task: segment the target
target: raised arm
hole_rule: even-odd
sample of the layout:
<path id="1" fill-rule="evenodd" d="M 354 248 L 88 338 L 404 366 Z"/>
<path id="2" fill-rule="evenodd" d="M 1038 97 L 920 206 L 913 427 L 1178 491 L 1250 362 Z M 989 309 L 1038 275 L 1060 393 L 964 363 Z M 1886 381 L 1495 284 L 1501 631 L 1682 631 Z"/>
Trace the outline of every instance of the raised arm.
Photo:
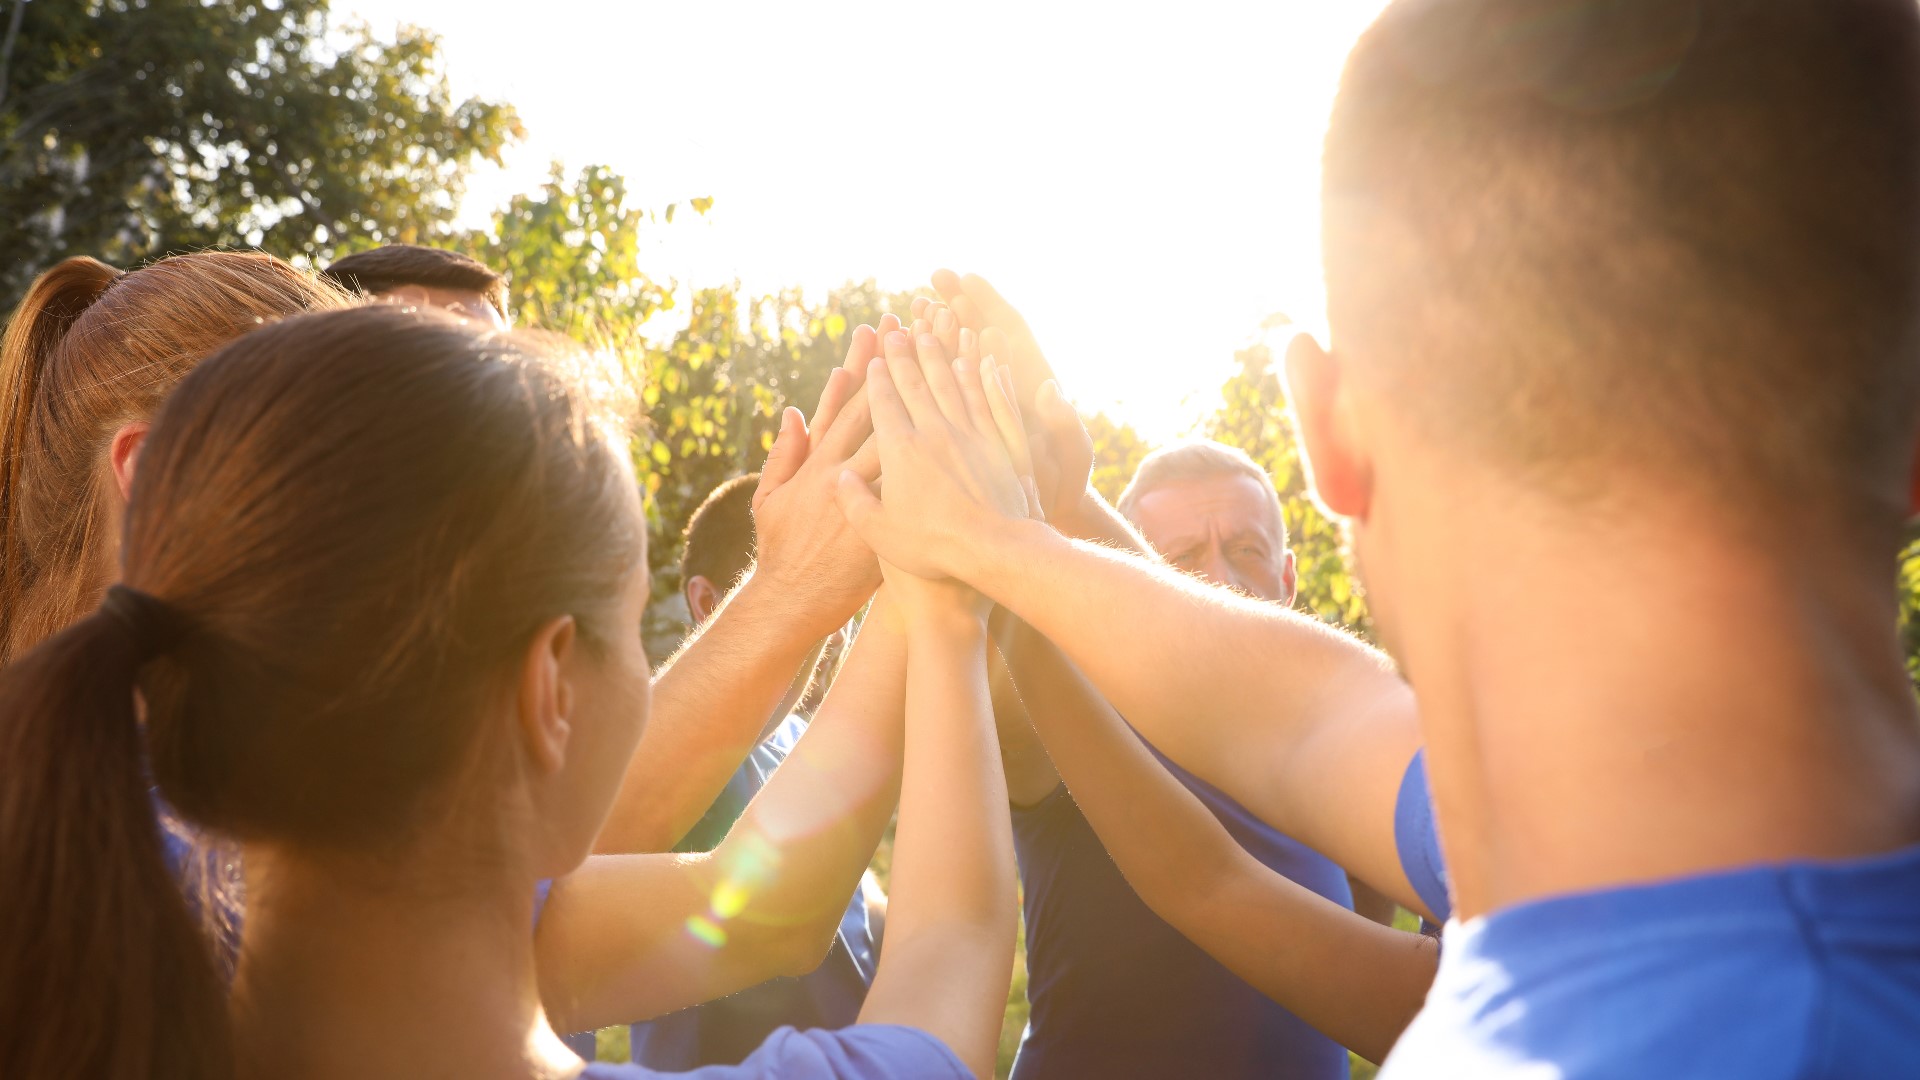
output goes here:
<path id="1" fill-rule="evenodd" d="M 1272 605 L 1238 598 L 1110 545 L 1135 546 L 1139 539 L 1086 489 L 1084 474 L 1067 468 L 1058 488 L 1073 512 L 1053 514 L 1060 526 L 1098 536 L 1099 543 L 1069 540 L 1053 527 L 1001 515 L 981 503 L 965 485 L 907 452 L 891 475 L 897 486 L 914 485 L 916 513 L 881 517 L 861 532 L 883 555 L 918 573 L 958 575 L 1050 638 L 1128 720 L 1170 758 L 1225 792 L 1272 826 L 1308 844 L 1407 906 L 1426 912 L 1401 868 L 1393 829 L 1398 788 L 1420 740 L 1412 693 L 1383 656 L 1345 633 Z M 1008 350 L 1021 392 L 1033 385 L 1034 415 L 1050 441 L 1078 424 L 1046 381 L 1045 362 L 1024 323 L 984 281 L 943 275 L 935 279 L 964 323 L 981 326 L 982 347 Z"/>
<path id="2" fill-rule="evenodd" d="M 795 410 L 788 410 L 753 499 L 758 559 L 749 576 L 655 677 L 653 715 L 631 760 L 621 792 L 595 847 L 602 854 L 670 851 L 699 820 L 756 743 L 812 648 L 857 612 L 879 583 L 877 562 L 832 508 L 834 478 L 857 458 L 871 428 L 863 392 L 864 363 L 875 354 L 876 330 L 862 325 L 854 332 L 845 369 L 832 373 L 810 428 Z M 890 315 L 882 320 L 882 331 L 898 326 Z"/>
<path id="3" fill-rule="evenodd" d="M 1153 911 L 1244 980 L 1337 1042 L 1379 1063 L 1420 1007 L 1436 969 L 1437 949 L 1430 939 L 1381 926 L 1269 869 L 1242 848 L 1198 798 L 1168 772 L 1064 656 L 1024 623 L 1013 631 L 1011 665 L 1029 714 L 1076 803 L 1131 886 Z"/>
<path id="4" fill-rule="evenodd" d="M 743 989 L 777 976 L 805 974 L 820 965 L 890 816 L 899 792 L 907 651 L 905 637 L 882 591 L 858 635 L 845 667 L 805 734 L 715 851 L 706 854 L 595 856 L 571 876 L 556 882 L 535 934 L 542 998 L 558 1030 L 578 1030 L 645 1019 Z"/>
<path id="5" fill-rule="evenodd" d="M 896 834 L 887 942 L 861 1016 L 862 1022 L 912 1025 L 940 1037 L 979 1078 L 993 1073 L 1017 922 L 1011 828 L 988 703 L 986 605 L 973 591 L 953 582 L 917 580 L 888 567 L 889 589 L 902 588 L 901 606 L 909 626 L 906 780 Z M 1026 502 L 973 380 L 972 394 L 964 398 L 937 340 L 930 333 L 917 341 L 936 386 L 921 378 L 903 335 L 889 341 L 887 365 L 877 365 L 871 388 L 876 428 L 916 441 L 932 454 L 972 463 L 984 498 L 1025 513 Z M 863 481 L 843 477 L 841 499 L 874 501 Z M 892 490 L 891 458 L 882 443 L 882 469 Z M 895 363 L 903 374 L 899 391 L 885 373 Z"/>

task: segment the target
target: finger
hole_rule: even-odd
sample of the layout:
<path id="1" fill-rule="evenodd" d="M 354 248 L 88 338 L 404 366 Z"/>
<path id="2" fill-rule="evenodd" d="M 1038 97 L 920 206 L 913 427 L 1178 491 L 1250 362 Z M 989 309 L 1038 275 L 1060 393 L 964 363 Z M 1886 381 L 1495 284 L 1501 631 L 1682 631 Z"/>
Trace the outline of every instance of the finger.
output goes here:
<path id="1" fill-rule="evenodd" d="M 782 412 L 779 432 L 763 466 L 753 502 L 756 507 L 795 475 L 806 460 L 807 430 L 804 418 L 798 409 L 789 407 Z"/>
<path id="2" fill-rule="evenodd" d="M 1014 399 L 1010 372 L 990 355 L 981 362 L 985 380 L 984 392 L 997 430 L 1017 473 L 1024 477 L 1033 477 L 1033 458 L 1020 411 Z"/>
<path id="3" fill-rule="evenodd" d="M 904 342 L 904 335 L 897 332 L 888 337 L 886 343 L 887 359 L 876 359 L 870 366 L 867 391 L 875 431 L 884 441 L 909 435 L 921 427 L 941 423 L 939 409 L 926 387 L 917 362 L 899 342 Z"/>
<path id="4" fill-rule="evenodd" d="M 979 348 L 979 336 L 975 331 L 963 327 L 960 331 L 958 337 L 959 355 L 971 361 L 977 367 L 982 355 Z"/>
<path id="5" fill-rule="evenodd" d="M 835 486 L 835 499 L 842 513 L 856 533 L 872 547 L 870 536 L 876 531 L 876 518 L 883 508 L 881 501 L 876 497 L 866 482 L 850 471 L 842 471 Z"/>
<path id="6" fill-rule="evenodd" d="M 863 374 L 867 364 L 879 351 L 880 334 L 871 326 L 862 324 L 855 329 L 851 338 L 843 366 L 848 372 Z M 887 319 L 883 318 L 880 323 L 884 326 Z"/>
<path id="7" fill-rule="evenodd" d="M 873 356 L 881 355 L 883 350 L 882 344 L 889 335 L 900 330 L 902 324 L 899 318 L 891 313 L 885 313 L 879 320 L 876 327 L 872 353 L 857 360 L 850 351 L 847 366 L 863 379 Z"/>
<path id="8" fill-rule="evenodd" d="M 829 374 L 814 415 L 809 425 L 811 448 L 817 449 L 825 435 L 852 394 L 849 374 L 845 368 L 835 368 Z"/>
<path id="9" fill-rule="evenodd" d="M 927 316 L 926 312 L 933 302 L 929 297 L 914 297 L 910 303 L 910 315 L 915 321 Z"/>
<path id="10" fill-rule="evenodd" d="M 985 371 L 980 362 L 963 355 L 953 361 L 952 369 L 962 397 L 965 403 L 972 428 L 980 433 L 989 433 L 996 430 L 995 419 L 983 383 Z"/>
<path id="11" fill-rule="evenodd" d="M 1093 455 L 1092 440 L 1076 409 L 1065 398 L 1055 381 L 1049 380 L 1041 385 L 1035 399 L 1035 414 L 1063 473 L 1083 475 L 1090 471 Z"/>
<path id="12" fill-rule="evenodd" d="M 935 304 L 930 309 L 931 313 L 928 317 L 932 325 L 932 330 L 949 357 L 957 356 L 959 351 L 958 335 L 962 328 L 958 320 L 945 304 Z"/>
<path id="13" fill-rule="evenodd" d="M 929 332 L 915 335 L 915 347 L 921 369 L 933 398 L 947 422 L 958 431 L 972 430 L 972 422 L 946 352 L 935 335 Z"/>
<path id="14" fill-rule="evenodd" d="M 850 457 L 844 462 L 844 470 L 853 473 L 869 483 L 877 482 L 881 474 L 881 461 L 878 440 L 870 438 Z"/>
<path id="15" fill-rule="evenodd" d="M 833 426 L 823 434 L 816 431 L 815 436 L 816 453 L 820 454 L 826 463 L 843 461 L 860 447 L 873 432 L 872 401 L 867 389 L 863 387 L 851 396 L 836 418 Z"/>

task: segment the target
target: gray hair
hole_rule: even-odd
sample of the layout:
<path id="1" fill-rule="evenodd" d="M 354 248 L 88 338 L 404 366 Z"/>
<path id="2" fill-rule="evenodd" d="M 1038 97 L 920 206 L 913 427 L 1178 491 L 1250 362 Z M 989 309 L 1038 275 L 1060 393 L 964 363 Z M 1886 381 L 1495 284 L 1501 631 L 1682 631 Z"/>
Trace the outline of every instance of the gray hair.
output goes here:
<path id="1" fill-rule="evenodd" d="M 1115 506 L 1130 521 L 1134 521 L 1134 511 L 1140 499 L 1153 491 L 1174 483 L 1219 477 L 1244 476 L 1255 480 L 1267 496 L 1282 549 L 1288 544 L 1287 528 L 1278 493 L 1268 472 L 1242 450 L 1216 441 L 1196 439 L 1180 441 L 1154 451 L 1144 458 Z"/>

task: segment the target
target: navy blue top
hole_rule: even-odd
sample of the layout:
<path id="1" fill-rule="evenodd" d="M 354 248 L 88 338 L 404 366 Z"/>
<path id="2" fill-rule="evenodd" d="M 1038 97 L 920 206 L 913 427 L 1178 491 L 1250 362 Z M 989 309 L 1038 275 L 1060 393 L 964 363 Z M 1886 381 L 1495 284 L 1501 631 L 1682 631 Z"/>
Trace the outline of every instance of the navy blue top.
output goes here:
<path id="1" fill-rule="evenodd" d="M 856 887 L 825 960 L 813 973 L 797 978 L 777 978 L 735 994 L 631 1027 L 632 1061 L 654 1069 L 675 1070 L 741 1062 L 780 1027 L 839 1029 L 855 1023 L 874 974 L 875 957 L 863 894 Z M 714 849 L 806 731 L 806 720 L 793 715 L 751 752 L 714 803 L 676 851 L 704 851 Z"/>
<path id="2" fill-rule="evenodd" d="M 1014 1080 L 1097 1077 L 1283 1077 L 1301 1080 L 1337 1080 L 1348 1075 L 1348 1054 L 1340 1046 L 1241 980 L 1153 913 L 1127 883 L 1063 785 L 1036 805 L 1013 810 L 1014 836 L 1024 890 L 1030 1018 L 1012 1073 Z M 1261 822 L 1223 793 L 1154 752 L 1166 768 L 1201 799 L 1243 847 L 1263 864 L 1336 903 L 1351 907 L 1351 889 L 1341 868 Z"/>
<path id="3" fill-rule="evenodd" d="M 1920 847 L 1871 859 L 1767 866 L 1532 901 L 1448 926 L 1448 943 L 1425 1008 L 1399 1042 L 1380 1074 L 1382 1080 L 1471 1077 L 1481 1080 L 1660 1078 L 1664 1080 L 1837 1080 L 1920 1075 Z"/>

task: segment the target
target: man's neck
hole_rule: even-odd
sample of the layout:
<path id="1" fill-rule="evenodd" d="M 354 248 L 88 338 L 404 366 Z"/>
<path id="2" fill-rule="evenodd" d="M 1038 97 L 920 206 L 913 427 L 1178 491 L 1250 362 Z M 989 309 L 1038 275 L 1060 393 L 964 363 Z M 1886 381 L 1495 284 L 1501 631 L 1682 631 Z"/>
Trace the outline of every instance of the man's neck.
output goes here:
<path id="1" fill-rule="evenodd" d="M 1474 516 L 1451 576 L 1432 568 L 1410 584 L 1427 595 L 1398 602 L 1421 620 L 1400 634 L 1404 663 L 1419 695 L 1434 795 L 1461 916 L 1541 897 L 1779 862 L 1860 857 L 1920 843 L 1920 718 L 1898 648 L 1890 554 L 1814 545 L 1790 552 L 1783 542 L 1646 507 L 1624 528 L 1610 529 L 1589 513 L 1544 523 L 1536 506 L 1523 521 Z"/>
<path id="2" fill-rule="evenodd" d="M 241 959 L 232 999 L 242 1077 L 311 1078 L 446 1075 L 513 1078 L 564 1076 L 578 1070 L 578 1060 L 557 1041 L 540 1008 L 532 961 L 532 883 L 429 882 L 419 873 L 363 875 L 337 864 L 322 865 L 249 847 L 245 854 L 248 894 Z"/>

